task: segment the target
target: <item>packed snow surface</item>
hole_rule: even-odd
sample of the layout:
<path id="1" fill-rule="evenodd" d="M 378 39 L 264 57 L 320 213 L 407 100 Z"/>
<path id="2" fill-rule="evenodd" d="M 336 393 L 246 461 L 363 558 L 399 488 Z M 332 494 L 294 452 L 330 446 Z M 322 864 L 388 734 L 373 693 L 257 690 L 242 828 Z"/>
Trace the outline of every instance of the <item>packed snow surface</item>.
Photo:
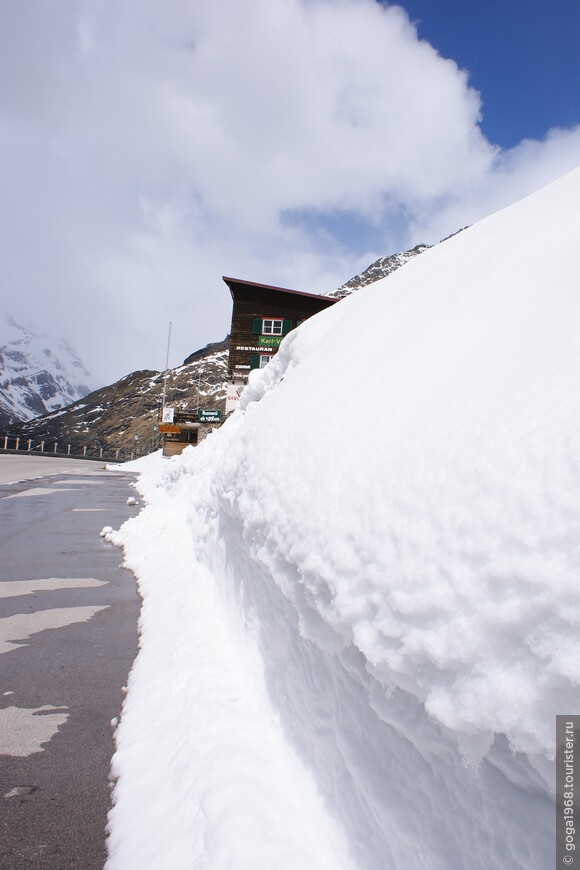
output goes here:
<path id="1" fill-rule="evenodd" d="M 405 268 L 343 300 L 288 335 L 270 366 L 253 374 L 234 416 L 199 447 L 151 466 L 138 483 L 148 506 L 109 538 L 125 547 L 127 564 L 136 572 L 142 597 L 141 642 L 118 729 L 107 870 L 310 868 L 449 870 L 511 868 L 542 870 L 553 865 L 555 714 L 578 711 L 580 675 L 580 443 L 580 245 L 580 170 L 410 261 Z"/>

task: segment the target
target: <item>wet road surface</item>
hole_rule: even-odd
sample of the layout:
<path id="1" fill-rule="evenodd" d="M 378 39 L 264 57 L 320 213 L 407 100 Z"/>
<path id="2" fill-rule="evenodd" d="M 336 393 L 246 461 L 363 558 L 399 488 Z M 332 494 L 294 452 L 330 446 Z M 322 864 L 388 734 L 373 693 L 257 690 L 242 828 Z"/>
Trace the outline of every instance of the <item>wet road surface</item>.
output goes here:
<path id="1" fill-rule="evenodd" d="M 58 473 L 48 459 L 47 476 L 18 483 L 0 485 L 0 867 L 4 870 L 55 870 L 103 868 L 105 860 L 105 824 L 110 801 L 109 774 L 113 745 L 111 721 L 121 713 L 122 691 L 137 650 L 137 622 L 140 604 L 133 575 L 121 567 L 122 553 L 98 535 L 106 524 L 117 528 L 140 508 L 127 505 L 127 497 L 137 494 L 131 485 L 135 475 L 105 471 L 99 463 L 86 464 L 80 472 Z"/>

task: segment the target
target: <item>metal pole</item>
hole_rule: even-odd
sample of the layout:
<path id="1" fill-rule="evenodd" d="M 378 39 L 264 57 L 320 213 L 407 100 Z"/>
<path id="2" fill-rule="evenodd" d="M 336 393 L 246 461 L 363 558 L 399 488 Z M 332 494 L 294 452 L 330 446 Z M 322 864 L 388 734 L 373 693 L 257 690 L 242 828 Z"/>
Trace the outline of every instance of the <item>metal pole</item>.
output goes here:
<path id="1" fill-rule="evenodd" d="M 198 371 L 198 378 L 197 399 L 197 413 L 199 419 L 200 394 L 201 378 L 202 371 L 200 365 L 200 367 Z"/>
<path id="2" fill-rule="evenodd" d="M 162 419 L 165 406 L 166 390 L 167 376 L 169 357 L 171 333 L 172 323 L 170 320 L 169 324 L 169 328 L 166 360 L 164 378 L 164 383 L 162 401 Z"/>

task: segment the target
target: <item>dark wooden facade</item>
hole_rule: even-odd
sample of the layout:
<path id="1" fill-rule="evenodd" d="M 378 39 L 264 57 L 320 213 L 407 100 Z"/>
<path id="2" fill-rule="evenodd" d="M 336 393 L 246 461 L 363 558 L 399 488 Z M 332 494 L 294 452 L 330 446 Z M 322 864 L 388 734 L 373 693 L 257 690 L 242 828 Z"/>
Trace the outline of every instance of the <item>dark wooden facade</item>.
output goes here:
<path id="1" fill-rule="evenodd" d="M 232 383 L 245 384 L 252 369 L 263 367 L 275 354 L 284 336 L 309 317 L 335 303 L 338 299 L 288 289 L 225 277 L 223 279 L 229 287 L 233 302 L 229 358 L 229 378 Z"/>

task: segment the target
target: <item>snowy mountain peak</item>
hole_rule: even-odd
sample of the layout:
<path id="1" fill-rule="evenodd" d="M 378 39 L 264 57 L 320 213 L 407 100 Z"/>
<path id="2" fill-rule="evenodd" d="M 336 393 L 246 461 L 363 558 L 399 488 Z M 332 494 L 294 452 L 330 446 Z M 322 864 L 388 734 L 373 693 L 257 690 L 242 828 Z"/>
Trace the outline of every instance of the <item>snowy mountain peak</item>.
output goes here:
<path id="1" fill-rule="evenodd" d="M 340 298 L 346 296 L 363 287 L 373 283 L 385 277 L 404 265 L 410 260 L 430 247 L 429 245 L 419 244 L 412 249 L 377 259 L 360 274 L 352 278 L 335 291 L 328 294 L 329 296 Z"/>
<path id="2" fill-rule="evenodd" d="M 43 414 L 57 410 L 85 396 L 94 388 L 91 377 L 75 349 L 65 340 L 57 340 L 45 334 L 40 334 L 8 317 L 3 325 L 0 347 L 0 420 L 6 423 L 12 420 L 26 421 Z"/>

